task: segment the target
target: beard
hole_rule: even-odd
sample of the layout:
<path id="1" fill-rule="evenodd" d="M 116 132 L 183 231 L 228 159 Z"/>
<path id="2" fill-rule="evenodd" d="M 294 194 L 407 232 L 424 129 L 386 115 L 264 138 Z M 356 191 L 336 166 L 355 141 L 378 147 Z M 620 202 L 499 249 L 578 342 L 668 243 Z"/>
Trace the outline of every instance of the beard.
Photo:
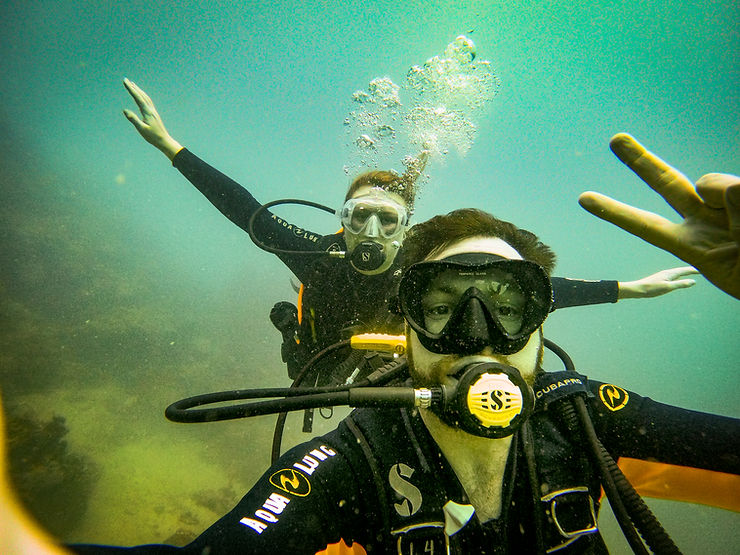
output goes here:
<path id="1" fill-rule="evenodd" d="M 495 353 L 487 354 L 485 350 L 478 355 L 458 355 L 453 353 L 440 356 L 433 361 L 427 364 L 423 371 L 419 371 L 414 353 L 414 343 L 409 341 L 406 355 L 409 363 L 409 372 L 415 387 L 428 387 L 441 385 L 451 380 L 453 375 L 463 368 L 458 366 L 463 359 L 468 359 L 472 362 L 481 356 L 493 356 L 497 362 L 518 369 L 528 385 L 532 385 L 536 376 L 544 371 L 542 367 L 544 356 L 543 331 L 540 327 L 535 368 L 532 372 L 524 371 L 513 361 L 518 353 L 513 353 L 509 356 Z M 410 329 L 406 326 L 406 336 L 409 337 Z M 454 368 L 454 372 L 450 371 Z"/>

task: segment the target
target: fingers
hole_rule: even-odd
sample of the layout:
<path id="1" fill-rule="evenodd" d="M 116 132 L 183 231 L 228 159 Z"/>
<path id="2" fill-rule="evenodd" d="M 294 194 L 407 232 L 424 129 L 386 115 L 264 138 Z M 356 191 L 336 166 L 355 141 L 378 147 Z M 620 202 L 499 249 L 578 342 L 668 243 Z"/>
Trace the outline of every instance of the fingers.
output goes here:
<path id="1" fill-rule="evenodd" d="M 630 135 L 624 133 L 620 133 L 611 138 L 610 147 L 615 155 L 647 184 L 665 199 L 671 207 L 684 217 L 692 215 L 702 208 L 703 203 L 690 180 L 680 172 L 646 149 Z"/>
<path id="2" fill-rule="evenodd" d="M 133 112 L 125 108 L 123 111 L 124 116 L 128 119 L 140 133 L 144 127 L 144 124 L 138 116 Z"/>
<path id="3" fill-rule="evenodd" d="M 584 192 L 578 199 L 580 205 L 590 213 L 617 226 L 634 235 L 654 245 L 672 252 L 673 242 L 671 238 L 670 229 L 675 225 L 668 220 L 650 212 L 636 208 L 595 192 Z"/>
<path id="4" fill-rule="evenodd" d="M 686 266 L 664 270 L 661 272 L 659 272 L 666 281 L 676 281 L 682 278 L 693 275 L 698 275 L 701 273 L 692 266 Z"/>
<path id="5" fill-rule="evenodd" d="M 735 241 L 736 245 L 740 247 L 740 184 L 736 184 L 729 187 L 725 190 L 725 201 L 729 222 L 729 229 L 731 238 Z"/>
<path id="6" fill-rule="evenodd" d="M 696 190 L 707 206 L 715 209 L 724 210 L 727 216 L 730 237 L 740 245 L 740 177 L 728 174 L 711 173 L 701 177 L 696 183 Z"/>
<path id="7" fill-rule="evenodd" d="M 740 184 L 740 177 L 727 174 L 715 173 L 711 173 L 703 176 L 697 180 L 695 185 L 697 192 L 707 206 L 717 209 L 725 209 L 725 190 L 735 184 Z"/>
<path id="8" fill-rule="evenodd" d="M 136 103 L 143 117 L 146 117 L 147 115 L 155 113 L 154 105 L 150 97 L 138 86 L 127 78 L 124 78 L 124 85 Z"/>
<path id="9" fill-rule="evenodd" d="M 685 279 L 683 280 L 678 280 L 669 282 L 668 286 L 673 290 L 688 288 L 693 286 L 697 283 L 692 279 Z"/>

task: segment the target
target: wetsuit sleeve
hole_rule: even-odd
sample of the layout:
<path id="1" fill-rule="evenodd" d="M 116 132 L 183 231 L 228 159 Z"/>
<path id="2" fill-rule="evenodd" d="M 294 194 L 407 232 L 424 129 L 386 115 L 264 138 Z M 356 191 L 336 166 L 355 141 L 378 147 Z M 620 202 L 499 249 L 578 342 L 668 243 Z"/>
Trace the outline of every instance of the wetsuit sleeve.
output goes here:
<path id="1" fill-rule="evenodd" d="M 126 549 L 102 546 L 82 545 L 69 546 L 76 553 L 103 553 L 123 551 L 137 553 L 183 553 L 187 554 L 222 553 L 260 554 L 273 553 L 315 554 L 333 545 L 351 547 L 362 553 L 356 540 L 355 530 L 359 535 L 368 521 L 353 467 L 334 444 L 330 445 L 326 438 L 316 438 L 289 451 L 261 477 L 235 508 L 216 522 L 191 543 L 181 548 L 158 545 L 146 545 Z M 330 552 L 353 553 L 351 549 Z"/>
<path id="2" fill-rule="evenodd" d="M 593 304 L 614 303 L 618 301 L 618 281 L 608 280 L 595 281 L 585 280 L 580 280 L 557 277 L 552 277 L 551 279 L 553 290 L 553 305 L 552 310 L 575 306 L 580 306 Z"/>
<path id="3" fill-rule="evenodd" d="M 250 219 L 261 205 L 245 188 L 186 149 L 182 149 L 175 156 L 172 163 L 222 214 L 243 230 L 248 232 Z M 269 246 L 286 250 L 305 251 L 315 251 L 323 236 L 309 231 L 285 221 L 268 211 L 264 211 L 255 222 L 254 231 L 261 241 Z M 301 258 L 278 255 L 289 268 L 302 280 L 300 273 L 305 265 L 305 257 Z"/>
<path id="4" fill-rule="evenodd" d="M 680 408 L 660 403 L 610 384 L 589 381 L 590 386 L 595 395 L 591 402 L 594 424 L 603 443 L 613 456 L 655 461 L 674 465 L 691 467 L 738 475 L 740 471 L 740 420 Z"/>

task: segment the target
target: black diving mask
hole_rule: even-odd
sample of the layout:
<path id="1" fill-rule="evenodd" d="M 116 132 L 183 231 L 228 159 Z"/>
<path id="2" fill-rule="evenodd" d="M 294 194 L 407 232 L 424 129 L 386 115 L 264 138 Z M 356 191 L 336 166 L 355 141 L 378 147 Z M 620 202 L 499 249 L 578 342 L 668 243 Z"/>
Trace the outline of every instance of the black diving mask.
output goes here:
<path id="1" fill-rule="evenodd" d="M 490 345 L 496 353 L 509 354 L 522 350 L 532 333 L 540 327 L 549 313 L 552 301 L 552 288 L 548 275 L 542 267 L 532 261 L 509 259 L 488 253 L 465 253 L 451 256 L 442 260 L 422 262 L 413 265 L 404 272 L 399 287 L 399 308 L 425 348 L 435 353 L 467 355 L 477 353 Z"/>

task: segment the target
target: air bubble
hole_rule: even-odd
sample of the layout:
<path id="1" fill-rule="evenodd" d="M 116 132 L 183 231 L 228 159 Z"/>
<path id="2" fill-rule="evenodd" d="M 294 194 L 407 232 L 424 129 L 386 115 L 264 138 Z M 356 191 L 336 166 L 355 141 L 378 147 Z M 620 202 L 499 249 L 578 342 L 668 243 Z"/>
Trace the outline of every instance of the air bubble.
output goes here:
<path id="1" fill-rule="evenodd" d="M 382 137 L 392 136 L 395 134 L 395 130 L 392 126 L 388 125 L 381 125 L 376 128 L 376 132 L 377 136 Z"/>
<path id="2" fill-rule="evenodd" d="M 355 139 L 355 144 L 360 147 L 366 149 L 375 147 L 375 142 L 372 138 L 365 134 L 364 134 Z"/>
<path id="3" fill-rule="evenodd" d="M 352 95 L 353 109 L 344 121 L 351 158 L 347 167 L 357 170 L 369 167 L 387 169 L 401 160 L 408 169 L 407 162 L 424 150 L 429 155 L 443 157 L 453 150 L 464 157 L 475 142 L 478 126 L 477 121 L 499 90 L 500 82 L 494 73 L 490 61 L 478 59 L 475 44 L 468 36 L 461 35 L 445 47 L 442 54 L 429 58 L 426 62 L 414 65 L 408 70 L 403 89 L 387 77 L 377 77 L 369 82 L 366 90 L 358 90 Z"/>

